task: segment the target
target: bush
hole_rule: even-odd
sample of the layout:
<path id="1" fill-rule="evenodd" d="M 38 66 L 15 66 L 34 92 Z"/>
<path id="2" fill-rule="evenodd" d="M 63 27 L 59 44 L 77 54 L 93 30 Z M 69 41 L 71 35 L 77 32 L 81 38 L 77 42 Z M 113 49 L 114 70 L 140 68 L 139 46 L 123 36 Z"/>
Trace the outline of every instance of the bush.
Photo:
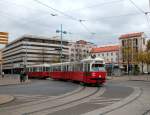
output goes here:
<path id="1" fill-rule="evenodd" d="M 138 75 L 140 73 L 140 69 L 138 65 L 134 65 L 133 72 L 134 75 Z"/>

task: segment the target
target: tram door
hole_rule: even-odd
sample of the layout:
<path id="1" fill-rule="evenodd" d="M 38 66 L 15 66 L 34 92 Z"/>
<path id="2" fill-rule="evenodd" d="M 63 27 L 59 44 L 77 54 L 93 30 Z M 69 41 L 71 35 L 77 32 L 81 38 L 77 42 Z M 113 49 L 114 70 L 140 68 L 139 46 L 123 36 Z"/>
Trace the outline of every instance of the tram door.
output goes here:
<path id="1" fill-rule="evenodd" d="M 85 75 L 84 81 L 87 81 L 87 76 L 90 76 L 90 63 L 86 63 L 88 62 L 84 63 L 84 71 L 83 69 L 84 73 L 84 77 Z"/>

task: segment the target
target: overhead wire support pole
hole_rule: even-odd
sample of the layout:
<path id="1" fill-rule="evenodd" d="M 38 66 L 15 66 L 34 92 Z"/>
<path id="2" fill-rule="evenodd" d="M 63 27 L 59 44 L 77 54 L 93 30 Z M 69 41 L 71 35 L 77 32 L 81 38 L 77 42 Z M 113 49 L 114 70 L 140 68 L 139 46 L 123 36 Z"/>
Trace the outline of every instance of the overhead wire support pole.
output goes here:
<path id="1" fill-rule="evenodd" d="M 66 34 L 68 32 L 64 31 L 63 32 L 62 23 L 61 26 L 60 30 L 56 30 L 56 33 L 60 33 L 60 39 L 61 41 L 60 46 L 61 44 L 60 48 L 61 46 L 60 51 L 60 61 L 62 64 L 63 60 L 62 62 L 63 52 L 63 39 L 62 41 L 63 37 L 63 34 Z M 61 69 L 62 71 L 62 67 L 61 65 Z"/>
<path id="2" fill-rule="evenodd" d="M 61 50 L 60 61 L 62 64 L 62 50 L 63 52 L 62 45 L 62 23 L 61 26 L 61 31 L 60 29 L 61 33 L 60 31 L 61 35 Z"/>

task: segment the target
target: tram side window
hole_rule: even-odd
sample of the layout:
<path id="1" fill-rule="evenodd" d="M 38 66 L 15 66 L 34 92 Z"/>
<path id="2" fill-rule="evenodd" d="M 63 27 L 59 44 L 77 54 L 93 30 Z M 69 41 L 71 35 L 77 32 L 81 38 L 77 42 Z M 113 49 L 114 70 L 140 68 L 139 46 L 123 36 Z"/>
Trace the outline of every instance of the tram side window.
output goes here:
<path id="1" fill-rule="evenodd" d="M 39 72 L 42 72 L 42 67 L 39 67 Z"/>
<path id="2" fill-rule="evenodd" d="M 69 71 L 73 71 L 73 64 L 70 64 L 68 70 Z"/>
<path id="3" fill-rule="evenodd" d="M 76 66 L 75 69 L 77 71 L 82 71 L 83 67 L 83 64 L 82 63 L 78 63 L 74 65 Z"/>
<path id="4" fill-rule="evenodd" d="M 45 67 L 45 71 L 50 71 L 50 67 Z"/>
<path id="5" fill-rule="evenodd" d="M 80 63 L 80 71 L 83 71 L 83 63 Z"/>
<path id="6" fill-rule="evenodd" d="M 46 71 L 46 67 L 42 67 L 43 71 L 45 72 Z"/>
<path id="7" fill-rule="evenodd" d="M 67 65 L 63 65 L 62 68 L 63 71 L 68 71 L 68 69 Z"/>
<path id="8" fill-rule="evenodd" d="M 60 71 L 61 69 L 61 67 L 59 66 L 54 66 L 53 69 L 53 71 Z"/>
<path id="9" fill-rule="evenodd" d="M 30 68 L 30 72 L 33 72 L 33 70 L 31 66 Z"/>
<path id="10" fill-rule="evenodd" d="M 37 70 L 34 66 L 33 68 L 33 72 L 36 72 Z"/>

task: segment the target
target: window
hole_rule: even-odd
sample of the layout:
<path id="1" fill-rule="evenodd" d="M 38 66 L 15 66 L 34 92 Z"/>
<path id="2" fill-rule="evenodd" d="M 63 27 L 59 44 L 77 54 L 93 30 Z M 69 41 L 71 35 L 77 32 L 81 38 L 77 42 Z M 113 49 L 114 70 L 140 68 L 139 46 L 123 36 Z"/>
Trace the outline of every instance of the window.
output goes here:
<path id="1" fill-rule="evenodd" d="M 145 39 L 143 37 L 143 43 L 145 46 Z"/>
<path id="2" fill-rule="evenodd" d="M 123 39 L 122 41 L 122 46 L 126 45 L 125 44 L 125 41 Z"/>
<path id="3" fill-rule="evenodd" d="M 136 38 L 136 47 L 138 44 L 138 40 Z"/>
<path id="4" fill-rule="evenodd" d="M 113 62 L 113 58 L 111 58 L 111 62 Z"/>
<path id="5" fill-rule="evenodd" d="M 113 56 L 113 52 L 111 52 L 111 56 Z"/>
<path id="6" fill-rule="evenodd" d="M 91 72 L 92 71 L 105 71 L 105 67 L 104 64 L 92 64 Z"/>

